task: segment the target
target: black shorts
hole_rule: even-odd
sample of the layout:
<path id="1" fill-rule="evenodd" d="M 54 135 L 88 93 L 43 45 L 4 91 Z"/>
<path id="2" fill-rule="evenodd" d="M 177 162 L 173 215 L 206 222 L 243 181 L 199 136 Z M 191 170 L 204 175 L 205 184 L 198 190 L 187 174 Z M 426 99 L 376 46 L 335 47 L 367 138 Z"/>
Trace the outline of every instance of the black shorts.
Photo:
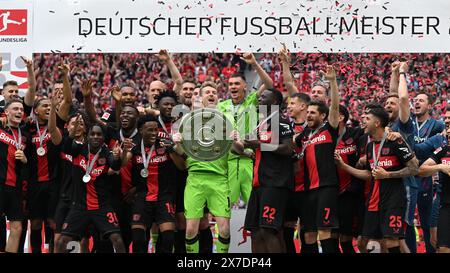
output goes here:
<path id="1" fill-rule="evenodd" d="M 4 185 L 0 185 L 0 214 L 6 215 L 8 221 L 21 221 L 25 219 L 23 198 L 21 189 Z"/>
<path id="2" fill-rule="evenodd" d="M 55 215 L 55 211 L 57 204 L 57 199 L 58 195 L 54 185 L 55 184 L 53 181 L 47 182 L 40 182 L 34 183 L 28 186 L 28 198 L 27 203 L 29 214 L 29 219 L 53 219 Z"/>
<path id="3" fill-rule="evenodd" d="M 55 233 L 61 233 L 62 229 L 62 227 L 69 212 L 71 207 L 71 201 L 62 199 L 61 198 L 56 207 L 55 216 L 54 218 L 56 226 L 55 229 Z"/>
<path id="4" fill-rule="evenodd" d="M 175 210 L 173 201 L 145 201 L 145 198 L 139 196 L 136 200 L 132 209 L 132 214 L 131 225 L 144 225 L 147 227 L 151 227 L 154 222 L 158 225 L 168 222 L 175 222 Z"/>
<path id="5" fill-rule="evenodd" d="M 361 213 L 361 204 L 364 205 L 364 202 L 361 195 L 360 197 L 357 193 L 346 191 L 338 195 L 338 211 L 339 227 L 336 231 L 340 234 L 345 235 L 356 237 L 360 233 L 362 224 Z"/>
<path id="6" fill-rule="evenodd" d="M 290 191 L 284 188 L 276 188 L 258 187 L 252 189 L 247 207 L 246 217 L 245 218 L 245 230 L 251 230 L 263 227 L 266 228 L 272 228 L 276 230 L 280 230 L 284 220 L 286 208 Z"/>
<path id="7" fill-rule="evenodd" d="M 184 213 L 184 190 L 185 190 L 188 173 L 187 171 L 178 171 L 177 174 L 176 194 L 175 206 L 176 212 L 177 213 Z"/>
<path id="8" fill-rule="evenodd" d="M 372 239 L 381 239 L 386 237 L 399 238 L 404 238 L 405 230 L 406 226 L 404 220 L 406 208 L 388 208 L 386 209 L 381 209 L 378 211 L 367 211 L 366 209 L 363 229 L 362 236 L 371 238 Z"/>
<path id="9" fill-rule="evenodd" d="M 120 229 L 116 214 L 111 207 L 107 208 L 103 208 L 96 210 L 85 210 L 74 207 L 72 207 L 69 212 L 63 225 L 61 234 L 69 236 L 75 239 L 80 239 L 88 233 L 89 226 L 91 224 L 99 231 L 103 238 L 105 238 L 109 235 L 113 233 L 120 233 Z"/>
<path id="10" fill-rule="evenodd" d="M 303 201 L 304 203 L 304 197 L 305 191 L 299 191 L 297 192 L 290 192 L 289 195 L 288 200 L 288 204 L 286 208 L 285 218 L 285 222 L 297 222 L 298 218 L 302 219 L 302 207 L 304 206 Z"/>
<path id="11" fill-rule="evenodd" d="M 301 222 L 305 232 L 316 231 L 319 229 L 331 229 L 339 227 L 338 216 L 338 188 L 333 186 L 327 186 L 305 192 L 304 202 L 302 208 L 302 217 Z"/>
<path id="12" fill-rule="evenodd" d="M 450 248 L 450 204 L 444 204 L 440 207 L 439 214 L 437 230 L 437 242 L 438 246 Z"/>

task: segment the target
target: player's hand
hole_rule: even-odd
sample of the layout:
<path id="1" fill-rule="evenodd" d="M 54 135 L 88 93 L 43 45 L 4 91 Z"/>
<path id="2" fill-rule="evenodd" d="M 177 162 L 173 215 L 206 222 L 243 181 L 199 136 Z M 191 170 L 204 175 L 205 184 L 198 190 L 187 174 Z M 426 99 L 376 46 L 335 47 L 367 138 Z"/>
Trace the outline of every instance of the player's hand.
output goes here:
<path id="1" fill-rule="evenodd" d="M 395 141 L 402 138 L 401 134 L 398 132 L 390 132 L 389 134 L 388 132 L 387 139 L 390 141 Z"/>
<path id="2" fill-rule="evenodd" d="M 173 134 L 172 139 L 175 144 L 180 144 L 183 140 L 181 133 L 178 132 L 178 133 Z"/>
<path id="3" fill-rule="evenodd" d="M 248 64 L 250 65 L 254 65 L 256 64 L 256 60 L 253 54 L 254 53 L 243 53 L 242 57 L 239 58 L 244 61 Z"/>
<path id="4" fill-rule="evenodd" d="M 123 151 L 128 152 L 130 152 L 135 145 L 133 142 L 133 140 L 129 138 L 125 138 L 122 143 L 122 147 Z"/>
<path id="5" fill-rule="evenodd" d="M 72 127 L 68 129 L 69 133 L 69 135 L 72 139 L 75 135 L 75 134 L 78 130 L 81 124 L 82 116 L 80 115 L 78 115 L 73 124 L 73 127 Z"/>
<path id="6" fill-rule="evenodd" d="M 23 61 L 27 67 L 28 68 L 32 68 L 33 66 L 33 62 L 32 60 L 27 58 L 24 56 L 20 56 L 20 57 Z"/>
<path id="7" fill-rule="evenodd" d="M 92 91 L 92 80 L 88 79 L 90 80 L 84 80 L 82 83 L 81 90 L 83 97 L 87 97 L 91 95 Z"/>
<path id="8" fill-rule="evenodd" d="M 235 141 L 239 141 L 241 140 L 239 132 L 236 130 L 232 130 L 230 134 L 230 138 Z"/>
<path id="9" fill-rule="evenodd" d="M 396 61 L 392 63 L 391 66 L 391 72 L 394 73 L 398 74 L 400 66 L 400 62 L 398 61 Z"/>
<path id="10" fill-rule="evenodd" d="M 167 62 L 171 59 L 170 55 L 166 49 L 162 49 L 156 54 L 154 55 L 157 56 L 160 61 Z"/>
<path id="11" fill-rule="evenodd" d="M 7 121 L 7 117 L 0 117 L 0 124 L 2 127 L 6 127 Z"/>
<path id="12" fill-rule="evenodd" d="M 341 166 L 345 163 L 344 162 L 342 158 L 338 152 L 336 150 L 334 153 L 334 158 L 336 166 Z"/>
<path id="13" fill-rule="evenodd" d="M 112 86 L 108 91 L 109 93 L 110 91 L 113 98 L 116 102 L 120 102 L 121 100 L 121 95 L 120 88 L 116 85 Z"/>
<path id="14" fill-rule="evenodd" d="M 399 73 L 404 73 L 408 72 L 408 63 L 406 62 L 401 62 L 400 65 L 399 69 Z"/>
<path id="15" fill-rule="evenodd" d="M 23 151 L 19 149 L 20 150 L 16 150 L 15 154 L 15 158 L 16 160 L 20 160 L 23 164 L 26 164 L 27 163 L 27 159 Z"/>
<path id="16" fill-rule="evenodd" d="M 287 49 L 285 44 L 283 44 L 283 48 L 279 51 L 278 55 L 281 63 L 288 63 L 289 65 L 290 61 L 290 55 L 288 50 Z"/>
<path id="17" fill-rule="evenodd" d="M 378 167 L 372 170 L 372 175 L 374 178 L 375 179 L 380 179 L 378 180 L 385 179 L 389 178 L 389 173 L 387 171 L 380 167 Z"/>
<path id="18" fill-rule="evenodd" d="M 255 155 L 254 151 L 250 150 L 246 150 L 248 149 L 244 150 L 244 156 L 245 156 L 253 160 L 255 160 Z"/>
<path id="19" fill-rule="evenodd" d="M 114 146 L 112 151 L 114 159 L 117 160 L 119 160 L 121 156 L 123 151 L 118 142 L 116 142 L 115 146 Z"/>
<path id="20" fill-rule="evenodd" d="M 432 246 L 436 249 L 437 247 L 437 229 L 435 228 L 431 228 L 430 231 L 430 242 Z"/>
<path id="21" fill-rule="evenodd" d="M 59 64 L 58 69 L 64 73 L 66 75 L 68 75 L 70 70 L 70 66 L 69 63 L 65 62 L 64 58 L 61 58 L 60 65 Z"/>
<path id="22" fill-rule="evenodd" d="M 334 67 L 332 65 L 328 65 L 326 66 L 326 70 L 325 72 L 321 70 L 320 73 L 322 75 L 326 78 L 325 79 L 331 82 L 336 80 L 336 73 Z"/>

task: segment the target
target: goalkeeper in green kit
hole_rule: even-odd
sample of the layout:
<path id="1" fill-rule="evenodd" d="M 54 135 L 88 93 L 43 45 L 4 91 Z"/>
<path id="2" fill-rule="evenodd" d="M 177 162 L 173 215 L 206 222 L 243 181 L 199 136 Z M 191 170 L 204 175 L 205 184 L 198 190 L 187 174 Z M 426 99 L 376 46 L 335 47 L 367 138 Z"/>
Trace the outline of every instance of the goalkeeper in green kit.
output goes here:
<path id="1" fill-rule="evenodd" d="M 184 165 L 188 171 L 188 175 L 184 195 L 184 200 L 186 223 L 186 249 L 187 253 L 199 253 L 199 238 L 198 234 L 199 230 L 200 220 L 204 215 L 204 210 L 206 206 L 211 214 L 214 216 L 218 225 L 219 233 L 218 239 L 216 242 L 216 251 L 219 253 L 227 253 L 229 248 L 230 240 L 230 218 L 231 214 L 230 191 L 228 181 L 228 152 L 225 155 L 216 160 L 208 162 L 199 161 L 189 157 L 186 158 Z M 200 93 L 203 108 L 211 108 L 215 109 L 218 101 L 217 88 L 215 84 L 211 82 L 205 82 L 200 89 Z M 175 149 L 179 154 L 183 153 L 179 144 L 182 142 L 181 134 L 177 133 L 172 137 L 176 145 Z"/>
<path id="2" fill-rule="evenodd" d="M 250 93 L 246 97 L 246 90 L 247 86 L 244 74 L 232 74 L 228 80 L 228 90 L 231 98 L 220 103 L 216 108 L 221 112 L 232 122 L 234 129 L 238 131 L 241 136 L 248 135 L 256 127 L 257 119 L 256 107 L 258 106 L 258 97 L 261 92 L 269 88 L 273 87 L 273 81 L 258 63 L 252 53 L 244 53 L 241 59 L 255 68 L 257 74 L 263 83 L 258 90 Z M 253 170 L 253 160 L 254 154 L 252 150 L 246 149 L 243 155 L 237 155 L 230 152 L 228 159 L 228 178 L 231 194 L 231 203 L 234 204 L 238 202 L 241 195 L 243 200 L 246 204 L 248 202 L 252 188 Z"/>

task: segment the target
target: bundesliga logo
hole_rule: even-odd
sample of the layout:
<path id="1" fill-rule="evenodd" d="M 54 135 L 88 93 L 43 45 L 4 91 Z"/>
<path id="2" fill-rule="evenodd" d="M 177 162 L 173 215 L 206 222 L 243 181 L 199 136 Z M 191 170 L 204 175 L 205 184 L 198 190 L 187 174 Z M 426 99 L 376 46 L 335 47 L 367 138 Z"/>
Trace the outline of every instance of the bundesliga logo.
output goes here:
<path id="1" fill-rule="evenodd" d="M 9 36 L 14 36 L 27 35 L 27 9 L 9 9 L 11 10 L 0 9 L 0 35 Z"/>

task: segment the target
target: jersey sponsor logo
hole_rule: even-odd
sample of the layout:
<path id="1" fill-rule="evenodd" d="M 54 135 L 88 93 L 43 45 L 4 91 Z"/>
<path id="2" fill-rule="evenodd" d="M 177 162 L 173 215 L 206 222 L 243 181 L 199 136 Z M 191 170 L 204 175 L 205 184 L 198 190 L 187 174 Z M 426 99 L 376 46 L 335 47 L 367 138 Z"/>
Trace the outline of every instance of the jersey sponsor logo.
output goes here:
<path id="1" fill-rule="evenodd" d="M 356 152 L 357 150 L 357 149 L 356 145 L 351 145 L 353 146 L 349 146 L 344 148 L 336 149 L 336 152 L 341 155 L 344 154 L 351 154 Z"/>
<path id="2" fill-rule="evenodd" d="M 108 120 L 110 116 L 110 113 L 106 112 L 104 113 L 103 114 L 101 118 L 105 120 Z"/>
<path id="3" fill-rule="evenodd" d="M 161 156 L 157 156 L 153 158 L 152 158 L 150 162 L 153 163 L 160 163 L 164 162 L 168 160 L 168 158 L 166 154 L 165 154 Z"/>
<path id="4" fill-rule="evenodd" d="M 330 142 L 327 138 L 327 136 L 322 134 L 318 136 L 311 139 L 311 140 L 304 142 L 304 145 L 309 146 L 307 145 L 314 144 L 320 144 L 326 142 Z"/>
<path id="5" fill-rule="evenodd" d="M 378 161 L 378 167 L 392 167 L 393 165 L 393 161 L 391 160 L 384 159 L 386 160 L 382 160 Z M 372 170 L 375 166 L 374 162 L 373 162 L 370 163 Z"/>
<path id="6" fill-rule="evenodd" d="M 420 143 L 424 142 L 429 138 L 425 137 L 414 136 L 414 139 L 415 143 Z"/>
<path id="7" fill-rule="evenodd" d="M 32 143 L 40 143 L 40 139 L 38 135 L 32 138 Z M 52 136 L 48 133 L 47 132 L 44 138 L 43 137 L 43 142 L 44 142 L 50 139 L 51 137 Z"/>
<path id="8" fill-rule="evenodd" d="M 98 176 L 102 174 L 105 166 L 103 165 L 101 166 L 97 166 L 97 168 L 92 169 L 91 174 L 91 175 Z M 84 158 L 80 160 L 79 166 L 81 166 L 85 171 L 87 168 L 87 163 L 85 159 Z M 97 162 L 98 164 L 98 161 Z"/>
<path id="9" fill-rule="evenodd" d="M 16 145 L 16 141 L 7 134 L 3 132 L 1 132 L 0 135 L 0 140 L 6 144 L 9 144 L 14 146 Z M 20 147 L 22 151 L 23 150 L 25 149 L 25 145 L 22 143 L 21 143 Z M 22 140 L 25 141 L 24 137 L 22 135 Z"/>
<path id="10" fill-rule="evenodd" d="M 160 131 L 159 130 L 158 135 L 159 138 L 170 139 L 170 136 L 166 133 L 164 131 Z"/>

